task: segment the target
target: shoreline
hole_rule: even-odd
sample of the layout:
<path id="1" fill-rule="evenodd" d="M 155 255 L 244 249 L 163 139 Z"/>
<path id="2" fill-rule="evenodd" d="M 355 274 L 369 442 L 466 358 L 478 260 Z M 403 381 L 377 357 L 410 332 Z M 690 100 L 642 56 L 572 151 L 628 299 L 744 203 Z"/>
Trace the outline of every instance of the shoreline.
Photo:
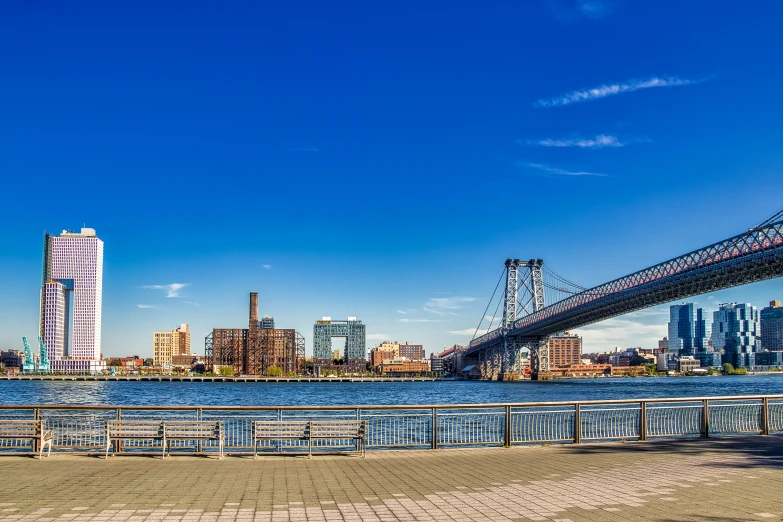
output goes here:
<path id="1" fill-rule="evenodd" d="M 459 379 L 451 377 L 317 377 L 307 378 L 285 377 L 245 376 L 208 376 L 142 375 L 120 376 L 66 375 L 6 375 L 0 374 L 0 381 L 63 381 L 67 382 L 80 381 L 105 382 L 202 382 L 283 383 L 331 383 L 422 382 L 504 382 L 475 379 Z M 658 375 L 582 377 L 561 377 L 552 380 L 560 381 L 620 379 L 625 378 L 642 379 L 655 377 L 664 378 L 737 377 L 733 375 L 711 374 L 713 375 Z M 750 372 L 744 376 L 782 375 L 783 371 L 772 371 L 770 372 Z M 535 382 L 528 379 L 521 379 L 517 381 L 506 382 Z"/>
<path id="2" fill-rule="evenodd" d="M 456 380 L 450 378 L 414 377 L 395 378 L 389 377 L 334 377 L 306 378 L 284 377 L 244 376 L 186 376 L 162 375 L 104 376 L 82 375 L 0 375 L 0 381 L 89 381 L 112 382 L 284 382 L 306 383 L 315 382 L 321 383 L 326 382 L 427 382 Z"/>

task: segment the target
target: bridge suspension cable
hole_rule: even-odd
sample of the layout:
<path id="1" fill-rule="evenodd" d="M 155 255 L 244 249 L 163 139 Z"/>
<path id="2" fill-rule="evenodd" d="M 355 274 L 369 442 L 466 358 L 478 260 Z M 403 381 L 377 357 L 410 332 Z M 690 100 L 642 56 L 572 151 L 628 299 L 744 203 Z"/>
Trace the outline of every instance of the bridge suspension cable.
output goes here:
<path id="1" fill-rule="evenodd" d="M 501 304 L 503 304 L 504 300 L 502 299 L 498 299 L 498 303 L 489 324 L 487 331 L 491 331 L 493 322 L 498 316 L 498 312 Z"/>
<path id="2" fill-rule="evenodd" d="M 583 292 L 585 288 L 561 276 L 550 269 L 546 265 L 543 267 L 544 275 L 543 281 L 545 289 L 546 303 L 550 305 L 579 293 Z"/>
<path id="3" fill-rule="evenodd" d="M 783 219 L 783 207 L 775 213 L 753 229 L 754 230 L 758 229 L 773 223 L 782 219 Z"/>
<path id="4" fill-rule="evenodd" d="M 505 275 L 506 271 L 505 266 L 502 271 L 492 295 L 482 316 L 471 340 L 475 339 L 481 327 L 482 323 L 486 317 L 487 312 L 492 303 L 497 292 L 499 286 Z M 498 306 L 493 316 L 493 320 L 497 313 L 498 308 L 499 310 L 499 305 L 502 299 L 498 301 Z M 490 325 L 487 329 L 488 332 L 491 328 L 491 322 Z"/>
<path id="5" fill-rule="evenodd" d="M 545 265 L 543 268 L 545 273 L 548 274 L 555 279 L 563 283 L 567 286 L 572 287 L 581 291 L 585 290 L 586 288 L 579 285 L 570 281 L 559 275 L 550 269 Z"/>

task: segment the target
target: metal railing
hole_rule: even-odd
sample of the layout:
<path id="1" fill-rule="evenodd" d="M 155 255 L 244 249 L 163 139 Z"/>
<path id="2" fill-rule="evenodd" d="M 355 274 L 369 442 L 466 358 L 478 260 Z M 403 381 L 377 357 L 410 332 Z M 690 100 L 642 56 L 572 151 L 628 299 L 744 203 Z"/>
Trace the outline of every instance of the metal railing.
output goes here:
<path id="1" fill-rule="evenodd" d="M 507 446 L 525 444 L 594 442 L 618 440 L 642 440 L 671 437 L 704 437 L 743 434 L 766 434 L 783 432 L 783 395 L 761 396 L 681 398 L 537 403 L 380 406 L 290 406 L 285 407 L 197 406 L 0 405 L 0 419 L 39 418 L 54 432 L 54 451 L 90 451 L 106 447 L 106 421 L 112 419 L 183 420 L 222 420 L 226 437 L 225 448 L 235 453 L 253 451 L 252 423 L 256 420 L 274 420 L 361 419 L 367 422 L 367 447 L 376 449 L 395 448 L 433 448 L 462 446 Z M 174 441 L 174 448 L 189 448 L 198 451 L 217 449 L 216 441 Z M 274 450 L 294 449 L 307 445 L 301 441 L 264 441 L 261 445 Z M 157 442 L 127 440 L 117 450 L 152 449 Z M 0 449 L 31 447 L 32 441 L 0 440 Z M 315 447 L 336 448 L 350 446 L 353 442 L 324 440 L 317 443 Z"/>

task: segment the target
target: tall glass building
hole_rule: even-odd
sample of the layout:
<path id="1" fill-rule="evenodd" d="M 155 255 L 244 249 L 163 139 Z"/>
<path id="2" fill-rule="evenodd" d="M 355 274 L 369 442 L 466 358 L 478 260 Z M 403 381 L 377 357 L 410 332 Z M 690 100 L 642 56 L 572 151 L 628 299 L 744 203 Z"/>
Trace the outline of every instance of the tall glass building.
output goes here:
<path id="1" fill-rule="evenodd" d="M 76 372 L 93 372 L 105 368 L 101 358 L 101 317 L 102 295 L 103 243 L 97 236 L 94 229 L 82 228 L 80 232 L 64 231 L 58 236 L 44 234 L 43 274 L 40 310 L 40 335 L 44 341 L 53 371 Z"/>
<path id="2" fill-rule="evenodd" d="M 762 309 L 760 313 L 762 349 L 769 351 L 783 351 L 783 307 L 778 299 L 770 302 L 770 306 Z"/>
<path id="3" fill-rule="evenodd" d="M 708 312 L 702 308 L 695 308 L 693 302 L 679 305 L 671 305 L 670 310 L 670 320 L 668 324 L 668 346 L 670 351 L 676 351 L 681 355 L 693 355 L 710 349 L 711 323 Z"/>
<path id="4" fill-rule="evenodd" d="M 759 313 L 758 308 L 747 303 L 725 303 L 720 305 L 719 310 L 713 313 L 712 342 L 714 349 L 722 351 L 722 362 L 731 364 L 735 367 L 752 367 L 755 363 L 755 353 L 760 351 L 761 345 L 761 337 Z"/>
<path id="5" fill-rule="evenodd" d="M 702 308 L 695 308 L 693 303 L 685 303 L 680 305 L 671 305 L 670 310 L 670 320 L 668 324 L 668 345 L 670 352 L 675 352 L 682 356 L 692 356 L 699 359 L 702 367 L 720 366 L 720 356 L 714 352 L 711 346 L 711 319 L 708 311 Z"/>

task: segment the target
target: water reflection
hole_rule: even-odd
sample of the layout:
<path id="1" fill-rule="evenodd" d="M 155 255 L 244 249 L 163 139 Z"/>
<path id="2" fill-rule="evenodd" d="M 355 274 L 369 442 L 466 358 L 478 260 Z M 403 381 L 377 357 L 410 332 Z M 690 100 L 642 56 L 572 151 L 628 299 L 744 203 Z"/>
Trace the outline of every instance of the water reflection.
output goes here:
<path id="1" fill-rule="evenodd" d="M 544 383 L 527 381 L 504 383 L 456 381 L 443 382 L 305 383 L 213 383 L 189 382 L 101 382 L 79 381 L 0 381 L 0 403 L 9 404 L 194 405 L 245 405 L 249 406 L 304 405 L 348 405 L 476 403 L 551 401 L 564 401 L 669 397 L 760 395 L 783 394 L 783 374 L 748 376 L 676 378 L 666 377 L 650 378 L 563 380 Z"/>

